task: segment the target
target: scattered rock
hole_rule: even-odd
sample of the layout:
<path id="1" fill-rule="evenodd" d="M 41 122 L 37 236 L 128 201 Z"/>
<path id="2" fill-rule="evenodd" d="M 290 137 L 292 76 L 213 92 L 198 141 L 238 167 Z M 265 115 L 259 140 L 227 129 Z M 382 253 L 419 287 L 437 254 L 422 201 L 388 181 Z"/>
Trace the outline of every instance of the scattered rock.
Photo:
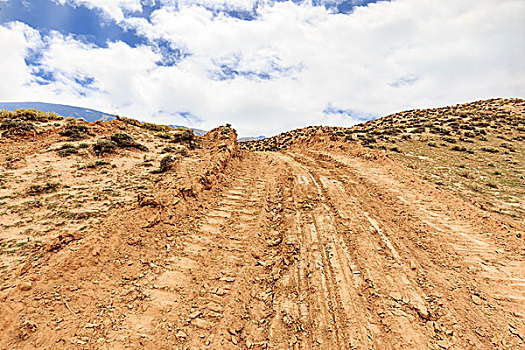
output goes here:
<path id="1" fill-rule="evenodd" d="M 224 288 L 219 288 L 213 293 L 215 294 L 219 296 L 220 296 L 224 295 L 228 293 L 228 290 Z"/>
<path id="2" fill-rule="evenodd" d="M 201 315 L 202 313 L 199 311 L 196 311 L 192 312 L 189 316 L 189 318 L 193 319 Z"/>
<path id="3" fill-rule="evenodd" d="M 28 281 L 20 283 L 19 288 L 22 291 L 28 291 L 32 289 L 32 283 Z"/>
<path id="4" fill-rule="evenodd" d="M 228 330 L 229 333 L 233 335 L 238 334 L 243 328 L 243 327 L 242 323 L 238 321 L 233 321 L 231 325 Z"/>
<path id="5" fill-rule="evenodd" d="M 211 329 L 211 323 L 208 321 L 204 320 L 200 318 L 196 318 L 191 321 L 191 324 L 198 328 L 207 330 Z"/>
<path id="6" fill-rule="evenodd" d="M 476 295 L 472 295 L 472 297 L 471 297 L 474 304 L 479 305 L 483 302 L 482 301 L 480 297 Z"/>
<path id="7" fill-rule="evenodd" d="M 176 334 L 175 336 L 179 339 L 181 340 L 185 340 L 187 338 L 187 334 L 181 330 L 179 330 Z"/>

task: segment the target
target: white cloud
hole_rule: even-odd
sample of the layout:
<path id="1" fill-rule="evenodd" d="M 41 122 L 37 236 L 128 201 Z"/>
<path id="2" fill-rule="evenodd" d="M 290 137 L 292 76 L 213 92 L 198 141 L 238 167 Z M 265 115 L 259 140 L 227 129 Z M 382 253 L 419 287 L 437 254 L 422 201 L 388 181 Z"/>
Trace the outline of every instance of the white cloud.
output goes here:
<path id="1" fill-rule="evenodd" d="M 186 7 L 195 5 L 204 7 L 208 9 L 219 10 L 225 11 L 223 10 L 248 11 L 252 11 L 254 7 L 257 3 L 263 3 L 259 0 L 178 0 L 177 2 L 179 7 Z"/>
<path id="2" fill-rule="evenodd" d="M 118 23 L 124 20 L 126 12 L 138 12 L 142 11 L 142 2 L 144 1 L 138 0 L 52 0 L 62 5 L 67 4 L 73 6 L 84 6 L 90 9 L 97 9 L 103 11 L 110 19 L 114 20 Z"/>
<path id="3" fill-rule="evenodd" d="M 229 121 L 244 135 L 271 134 L 291 128 L 309 125 L 351 125 L 354 121 L 343 113 L 322 113 L 327 108 L 353 110 L 358 115 L 380 115 L 404 109 L 444 105 L 491 97 L 525 96 L 525 43 L 522 39 L 525 33 L 525 4 L 519 0 L 448 1 L 404 0 L 381 2 L 358 8 L 351 14 L 334 14 L 325 8 L 289 2 L 261 5 L 255 21 L 244 21 L 225 15 L 214 15 L 210 10 L 186 0 L 183 7 L 166 6 L 154 12 L 150 19 L 123 17 L 122 25 L 136 30 L 152 42 L 160 39 L 190 54 L 176 66 L 160 67 L 154 64 L 162 58 L 152 47 L 144 46 L 133 48 L 123 43 L 113 43 L 104 49 L 79 43 L 73 39 L 55 34 L 46 39 L 42 64 L 55 73 L 57 81 L 45 86 L 27 85 L 31 78 L 23 60 L 24 52 L 38 40 L 23 35 L 33 30 L 20 24 L 1 28 L 0 50 L 13 50 L 13 57 L 0 56 L 0 64 L 19 67 L 15 73 L 5 75 L 15 90 L 0 96 L 18 100 L 22 91 L 41 100 L 87 106 L 153 121 L 209 128 Z M 215 2 L 226 6 L 251 7 L 252 0 Z M 94 77 L 94 82 L 88 87 L 81 87 L 73 80 L 79 76 Z M 172 115 L 188 111 L 203 121 L 187 120 Z M 217 71 L 229 79 L 217 80 Z"/>
<path id="4" fill-rule="evenodd" d="M 12 22 L 4 26 L 0 26 L 0 52 L 3 52 L 0 56 L 0 75 L 2 79 L 0 86 L 0 98 L 7 101 L 11 99 L 20 99 L 26 90 L 26 84 L 33 79 L 31 72 L 26 65 L 24 59 L 30 52 L 42 46 L 42 42 L 39 32 L 20 22 Z"/>

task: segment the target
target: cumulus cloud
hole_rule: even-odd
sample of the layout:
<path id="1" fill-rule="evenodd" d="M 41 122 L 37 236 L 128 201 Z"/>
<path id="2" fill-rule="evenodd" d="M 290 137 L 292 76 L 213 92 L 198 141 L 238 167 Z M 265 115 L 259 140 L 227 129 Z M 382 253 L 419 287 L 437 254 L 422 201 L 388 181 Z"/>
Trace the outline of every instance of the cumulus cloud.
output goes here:
<path id="1" fill-rule="evenodd" d="M 2 84 L 0 84 L 0 96 L 6 100 L 18 98 L 21 93 L 26 91 L 25 86 L 31 82 L 34 77 L 31 71 L 26 64 L 24 58 L 31 54 L 31 52 L 39 49 L 42 45 L 41 37 L 39 32 L 20 22 L 12 22 L 4 26 L 0 26 L 0 52 L 3 52 L 0 56 L 0 75 L 2 78 Z"/>
<path id="2" fill-rule="evenodd" d="M 231 122 L 244 135 L 272 134 L 288 129 L 309 125 L 351 125 L 361 120 L 405 109 L 444 105 L 491 97 L 524 96 L 525 26 L 525 4 L 519 0 L 450 1 L 406 0 L 373 3 L 355 8 L 351 13 L 339 13 L 328 7 L 304 3 L 258 1 L 253 20 L 243 20 L 227 12 L 216 13 L 217 9 L 253 9 L 255 0 L 202 1 L 194 0 L 175 1 L 163 0 L 160 7 L 147 18 L 130 15 L 141 5 L 140 1 L 123 0 L 110 5 L 93 0 L 59 0 L 89 3 L 109 13 L 126 28 L 145 38 L 145 44 L 133 47 L 121 42 L 110 43 L 103 48 L 80 42 L 73 37 L 53 33 L 43 37 L 36 31 L 20 23 L 10 24 L 1 28 L 0 50 L 14 54 L 0 57 L 1 67 L 17 67 L 5 75 L 14 88 L 11 92 L 3 91 L 2 99 L 25 99 L 22 93 L 50 101 L 87 106 L 151 121 L 211 128 L 220 123 Z M 36 47 L 41 49 L 37 67 L 52 72 L 54 78 L 43 85 L 35 81 L 34 66 L 27 66 L 23 58 Z M 118 6 L 121 12 L 110 7 Z"/>

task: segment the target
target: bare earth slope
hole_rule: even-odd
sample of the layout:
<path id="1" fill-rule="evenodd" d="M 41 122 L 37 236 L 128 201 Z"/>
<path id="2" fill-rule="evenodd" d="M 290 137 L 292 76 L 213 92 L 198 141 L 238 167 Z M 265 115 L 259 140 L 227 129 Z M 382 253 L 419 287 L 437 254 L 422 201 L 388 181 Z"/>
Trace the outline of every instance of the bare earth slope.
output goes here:
<path id="1" fill-rule="evenodd" d="M 186 157 L 177 159 L 175 167 L 162 173 L 142 172 L 144 188 L 123 190 L 123 204 L 112 209 L 82 230 L 66 225 L 73 238 L 53 241 L 28 251 L 27 258 L 15 253 L 1 255 L 4 279 L 0 289 L 0 348 L 11 349 L 445 349 L 515 349 L 525 347 L 525 264 L 524 227 L 507 215 L 487 211 L 426 180 L 388 154 L 334 138 L 332 133 L 317 133 L 278 152 L 238 151 L 233 130 L 223 127 L 210 131 Z M 149 147 L 149 157 L 156 141 L 126 125 L 126 131 Z M 120 159 L 134 159 L 139 151 L 121 151 Z M 140 170 L 128 171 L 128 181 L 139 178 Z M 46 232 L 59 234 L 61 226 Z M 16 147 L 8 141 L 0 147 Z"/>

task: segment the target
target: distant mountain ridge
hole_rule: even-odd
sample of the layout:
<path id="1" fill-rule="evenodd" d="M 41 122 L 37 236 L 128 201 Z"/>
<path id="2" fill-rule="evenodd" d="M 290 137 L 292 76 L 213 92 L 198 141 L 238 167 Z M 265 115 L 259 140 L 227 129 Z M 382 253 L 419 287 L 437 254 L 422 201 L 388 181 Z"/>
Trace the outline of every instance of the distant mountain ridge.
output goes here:
<path id="1" fill-rule="evenodd" d="M 261 136 L 251 137 L 242 137 L 237 140 L 239 142 L 247 142 L 251 141 L 262 140 L 266 138 L 265 136 L 259 135 Z"/>
<path id="2" fill-rule="evenodd" d="M 115 120 L 115 115 L 91 109 L 66 105 L 48 103 L 38 102 L 0 102 L 0 109 L 13 111 L 21 108 L 34 109 L 46 112 L 54 112 L 63 117 L 68 117 L 81 118 L 89 122 Z"/>

